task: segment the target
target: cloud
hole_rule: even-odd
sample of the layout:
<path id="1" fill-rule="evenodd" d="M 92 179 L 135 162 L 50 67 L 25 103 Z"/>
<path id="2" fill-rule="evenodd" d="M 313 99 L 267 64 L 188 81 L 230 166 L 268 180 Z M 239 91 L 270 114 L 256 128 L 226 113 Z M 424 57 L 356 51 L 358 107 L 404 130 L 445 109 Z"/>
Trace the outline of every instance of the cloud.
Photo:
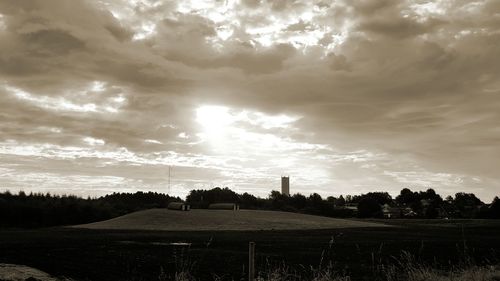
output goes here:
<path id="1" fill-rule="evenodd" d="M 184 193 L 192 186 L 205 186 L 209 183 L 231 184 L 264 195 L 277 186 L 280 173 L 290 174 L 299 192 L 319 191 L 326 194 L 357 193 L 380 187 L 395 193 L 405 185 L 430 185 L 449 193 L 466 189 L 483 197 L 492 197 L 500 179 L 494 167 L 500 152 L 500 131 L 497 124 L 500 64 L 494 59 L 500 55 L 498 5 L 494 0 L 469 3 L 457 1 L 426 2 L 404 1 L 265 1 L 187 1 L 163 3 L 156 1 L 76 1 L 69 5 L 64 1 L 29 0 L 0 2 L 0 99 L 1 165 L 9 169 L 9 186 L 22 187 L 21 171 L 34 174 L 26 185 L 33 186 L 45 176 L 62 188 L 66 183 L 56 180 L 63 163 L 72 168 L 82 190 L 94 193 L 84 181 L 93 182 L 92 176 L 112 177 L 113 184 L 103 183 L 109 189 L 131 188 L 156 189 L 164 185 L 164 166 L 174 163 L 183 169 L 183 179 L 175 185 Z M 213 121 L 213 127 L 226 124 L 225 130 L 210 134 L 197 117 L 198 110 L 215 105 L 225 109 L 230 122 Z M 92 165 L 108 167 L 104 176 Z M 143 168 L 134 174 L 130 166 Z M 39 157 L 51 163 L 43 166 Z"/>

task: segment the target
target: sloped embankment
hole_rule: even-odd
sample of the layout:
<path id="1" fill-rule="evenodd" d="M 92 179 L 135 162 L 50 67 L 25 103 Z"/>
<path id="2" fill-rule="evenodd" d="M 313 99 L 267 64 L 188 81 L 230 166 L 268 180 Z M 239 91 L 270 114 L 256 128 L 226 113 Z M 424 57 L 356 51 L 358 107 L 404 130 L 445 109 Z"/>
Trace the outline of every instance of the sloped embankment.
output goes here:
<path id="1" fill-rule="evenodd" d="M 105 221 L 75 226 L 79 228 L 98 229 L 151 230 L 174 231 L 202 231 L 225 230 L 291 230 L 324 229 L 352 228 L 363 227 L 388 227 L 386 225 L 379 223 L 316 216 L 286 212 L 251 210 L 228 211 L 224 210 L 203 210 L 197 209 L 189 211 L 178 211 L 163 209 L 150 209 L 129 214 Z"/>

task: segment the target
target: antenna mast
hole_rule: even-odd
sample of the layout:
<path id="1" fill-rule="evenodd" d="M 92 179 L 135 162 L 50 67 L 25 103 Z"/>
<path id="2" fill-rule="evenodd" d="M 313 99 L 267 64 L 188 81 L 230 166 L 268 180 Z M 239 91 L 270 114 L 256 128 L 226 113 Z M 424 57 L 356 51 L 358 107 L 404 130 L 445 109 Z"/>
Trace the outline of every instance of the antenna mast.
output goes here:
<path id="1" fill-rule="evenodd" d="M 171 165 L 169 165 L 168 168 L 168 189 L 167 194 L 170 194 L 171 186 Z"/>

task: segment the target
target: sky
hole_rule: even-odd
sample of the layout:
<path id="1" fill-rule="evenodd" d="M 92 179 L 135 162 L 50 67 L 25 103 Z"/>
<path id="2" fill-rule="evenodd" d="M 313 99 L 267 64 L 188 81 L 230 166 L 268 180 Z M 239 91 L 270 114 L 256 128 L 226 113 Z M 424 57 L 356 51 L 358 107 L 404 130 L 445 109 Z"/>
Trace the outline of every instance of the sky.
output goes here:
<path id="1" fill-rule="evenodd" d="M 417 190 L 432 188 L 444 196 L 458 192 L 471 192 L 487 202 L 500 193 L 500 79 L 500 0 L 443 0 L 437 1 L 407 0 L 270 1 L 260 0 L 222 1 L 88 0 L 24 0 L 20 1 L 0 1 L 0 190 L 98 196 L 114 192 L 156 191 L 184 197 L 190 190 L 223 186 L 264 197 L 272 190 L 279 190 L 281 175 L 290 175 L 291 193 L 318 193 L 325 197 L 384 190 L 395 196 L 405 187 Z"/>

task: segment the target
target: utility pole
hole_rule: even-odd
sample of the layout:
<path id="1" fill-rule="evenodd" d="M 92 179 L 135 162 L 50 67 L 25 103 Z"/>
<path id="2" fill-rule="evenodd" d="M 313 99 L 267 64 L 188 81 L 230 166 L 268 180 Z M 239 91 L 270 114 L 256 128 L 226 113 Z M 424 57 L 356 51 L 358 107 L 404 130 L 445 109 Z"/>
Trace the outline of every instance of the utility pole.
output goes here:
<path id="1" fill-rule="evenodd" d="M 254 281 L 255 279 L 255 242 L 249 242 L 249 256 L 248 275 L 248 280 L 250 281 Z"/>

